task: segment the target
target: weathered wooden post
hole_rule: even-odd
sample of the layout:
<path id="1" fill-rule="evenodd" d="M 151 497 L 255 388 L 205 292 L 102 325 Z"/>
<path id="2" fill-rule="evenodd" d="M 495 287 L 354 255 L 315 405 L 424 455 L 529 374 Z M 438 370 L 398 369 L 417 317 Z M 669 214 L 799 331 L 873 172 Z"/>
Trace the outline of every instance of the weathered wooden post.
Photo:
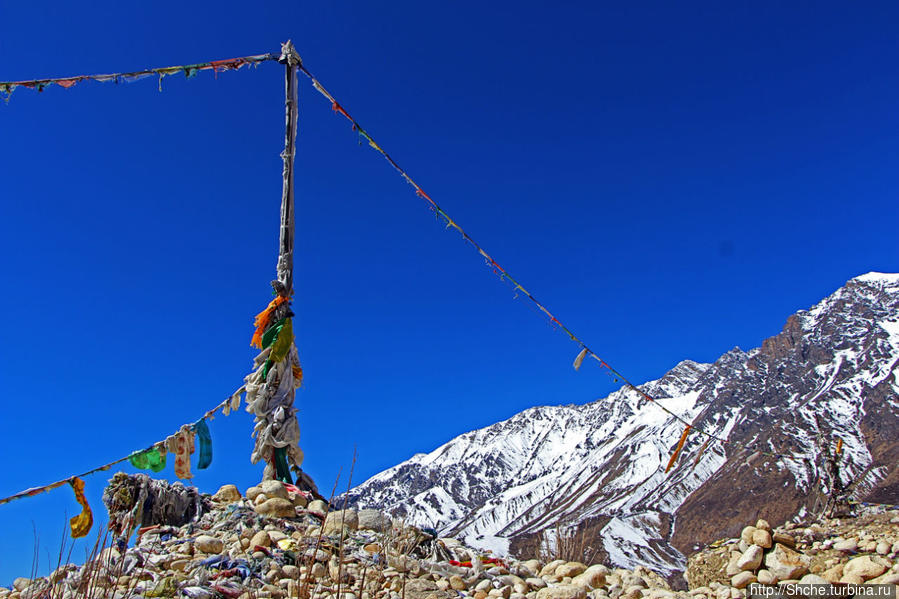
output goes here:
<path id="1" fill-rule="evenodd" d="M 281 155 L 283 160 L 283 182 L 280 215 L 279 252 L 276 270 L 277 279 L 271 282 L 277 296 L 265 310 L 256 317 L 256 330 L 251 343 L 262 350 L 255 360 L 256 370 L 246 378 L 247 411 L 255 415 L 254 426 L 255 446 L 250 458 L 253 464 L 263 459 L 267 464 L 262 478 L 293 482 L 290 469 L 299 474 L 304 455 L 299 447 L 300 432 L 294 406 L 295 390 L 301 385 L 302 375 L 293 330 L 290 303 L 293 293 L 294 199 L 294 163 L 297 122 L 297 68 L 302 61 L 289 40 L 282 45 L 279 61 L 286 67 L 286 123 L 285 148 Z"/>

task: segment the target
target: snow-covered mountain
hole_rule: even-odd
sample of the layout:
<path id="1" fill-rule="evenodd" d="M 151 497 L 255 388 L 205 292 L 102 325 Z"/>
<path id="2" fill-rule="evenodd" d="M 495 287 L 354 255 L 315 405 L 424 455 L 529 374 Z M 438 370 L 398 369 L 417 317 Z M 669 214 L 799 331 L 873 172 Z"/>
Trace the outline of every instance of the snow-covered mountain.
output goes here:
<path id="1" fill-rule="evenodd" d="M 684 567 L 684 554 L 695 546 L 740 531 L 736 528 L 761 515 L 776 523 L 820 506 L 822 481 L 828 482 L 820 450 L 842 438 L 841 478 L 846 485 L 855 480 L 857 497 L 899 503 L 899 384 L 895 375 L 899 357 L 899 275 L 871 273 L 856 278 L 814 307 L 789 317 L 783 331 L 748 353 L 735 347 L 710 365 L 684 360 L 658 380 L 640 387 L 676 414 L 727 442 L 714 441 L 694 432 L 688 438 L 677 466 L 667 476 L 663 470 L 684 429 L 682 424 L 626 387 L 588 405 L 534 407 L 489 427 L 463 434 L 427 454 L 420 454 L 369 479 L 349 493 L 352 506 L 378 506 L 419 525 L 501 552 L 533 548 L 544 532 L 559 526 L 580 531 L 608 562 L 625 567 L 644 565 L 669 574 Z M 763 452 L 787 455 L 794 459 L 771 457 Z"/>

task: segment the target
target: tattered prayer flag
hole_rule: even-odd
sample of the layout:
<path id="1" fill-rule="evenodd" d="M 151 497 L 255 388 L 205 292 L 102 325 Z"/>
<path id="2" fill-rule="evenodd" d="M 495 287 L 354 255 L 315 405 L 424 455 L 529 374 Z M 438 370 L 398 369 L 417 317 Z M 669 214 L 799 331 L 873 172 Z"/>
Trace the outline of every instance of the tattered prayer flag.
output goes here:
<path id="1" fill-rule="evenodd" d="M 266 330 L 261 339 L 261 348 L 264 349 L 272 346 L 278 337 L 281 330 L 285 325 L 287 318 L 285 318 L 280 320 Z"/>
<path id="2" fill-rule="evenodd" d="M 195 433 L 188 425 L 184 425 L 178 432 L 170 436 L 166 440 L 166 445 L 168 452 L 176 454 L 175 465 L 175 473 L 178 478 L 185 480 L 189 480 L 193 477 L 190 468 L 190 456 L 195 452 Z"/>
<path id="3" fill-rule="evenodd" d="M 266 309 L 259 313 L 254 320 L 256 327 L 254 334 L 251 340 L 251 346 L 257 347 L 263 349 L 262 340 L 263 335 L 269 327 L 273 313 L 278 306 L 288 301 L 287 297 L 279 296 L 270 302 Z"/>
<path id="4" fill-rule="evenodd" d="M 665 470 L 666 475 L 668 473 L 675 463 L 681 451 L 690 430 L 692 426 L 688 425 L 684 430 L 677 445 L 675 450 L 670 459 Z"/>
<path id="5" fill-rule="evenodd" d="M 64 79 L 59 79 L 55 81 L 56 84 L 66 89 L 70 88 L 79 82 L 81 78 L 77 77 L 76 78 Z"/>
<path id="6" fill-rule="evenodd" d="M 273 343 L 270 355 L 270 359 L 273 363 L 277 363 L 283 360 L 287 356 L 294 341 L 294 335 L 292 329 L 292 321 L 288 317 L 281 326 Z"/>
<path id="7" fill-rule="evenodd" d="M 71 536 L 74 538 L 80 538 L 86 536 L 91 529 L 93 521 L 91 509 L 84 494 L 84 482 L 80 478 L 76 477 L 69 481 L 74 491 L 77 501 L 82 507 L 82 512 L 78 515 L 70 519 Z"/>
<path id="8" fill-rule="evenodd" d="M 842 450 L 843 444 L 843 440 L 839 438 L 836 446 L 835 453 L 836 455 L 840 455 Z"/>
<path id="9" fill-rule="evenodd" d="M 142 469 L 148 469 L 154 472 L 160 472 L 166 467 L 166 453 L 164 447 L 161 452 L 157 445 L 152 448 L 129 457 L 129 461 L 135 468 Z"/>
<path id="10" fill-rule="evenodd" d="M 576 357 L 573 363 L 573 367 L 577 372 L 579 370 L 588 351 L 585 346 L 579 353 Z"/>
<path id="11" fill-rule="evenodd" d="M 205 419 L 201 419 L 193 426 L 196 433 L 199 444 L 199 453 L 197 469 L 203 469 L 208 468 L 212 461 L 212 446 L 211 435 Z"/>
<path id="12" fill-rule="evenodd" d="M 303 377 L 303 371 L 301 367 L 297 365 L 291 365 L 292 372 L 294 379 L 294 387 L 298 388 L 302 385 Z"/>

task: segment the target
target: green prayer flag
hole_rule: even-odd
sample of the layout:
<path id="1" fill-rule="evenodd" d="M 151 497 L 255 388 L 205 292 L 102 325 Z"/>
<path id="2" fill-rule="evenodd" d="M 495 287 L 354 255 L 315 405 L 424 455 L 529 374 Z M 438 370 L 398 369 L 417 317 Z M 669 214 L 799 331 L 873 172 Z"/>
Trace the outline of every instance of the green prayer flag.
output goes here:
<path id="1" fill-rule="evenodd" d="M 154 472 L 160 472 L 166 467 L 166 457 L 165 453 L 161 452 L 155 447 L 135 455 L 132 455 L 129 459 L 130 463 L 135 467 L 139 469 L 148 469 Z"/>

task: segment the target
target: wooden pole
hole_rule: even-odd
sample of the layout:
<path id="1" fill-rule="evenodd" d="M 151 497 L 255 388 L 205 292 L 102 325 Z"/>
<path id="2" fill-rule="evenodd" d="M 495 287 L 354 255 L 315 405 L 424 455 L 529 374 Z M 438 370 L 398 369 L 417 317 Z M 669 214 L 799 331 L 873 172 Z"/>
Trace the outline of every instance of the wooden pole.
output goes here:
<path id="1" fill-rule="evenodd" d="M 285 89 L 286 93 L 286 123 L 285 148 L 281 155 L 283 160 L 283 181 L 280 217 L 280 233 L 279 254 L 277 266 L 277 280 L 271 282 L 277 294 L 289 299 L 293 291 L 294 208 L 294 171 L 295 143 L 297 127 L 297 68 L 302 62 L 291 41 L 282 44 L 279 62 L 286 65 Z"/>

